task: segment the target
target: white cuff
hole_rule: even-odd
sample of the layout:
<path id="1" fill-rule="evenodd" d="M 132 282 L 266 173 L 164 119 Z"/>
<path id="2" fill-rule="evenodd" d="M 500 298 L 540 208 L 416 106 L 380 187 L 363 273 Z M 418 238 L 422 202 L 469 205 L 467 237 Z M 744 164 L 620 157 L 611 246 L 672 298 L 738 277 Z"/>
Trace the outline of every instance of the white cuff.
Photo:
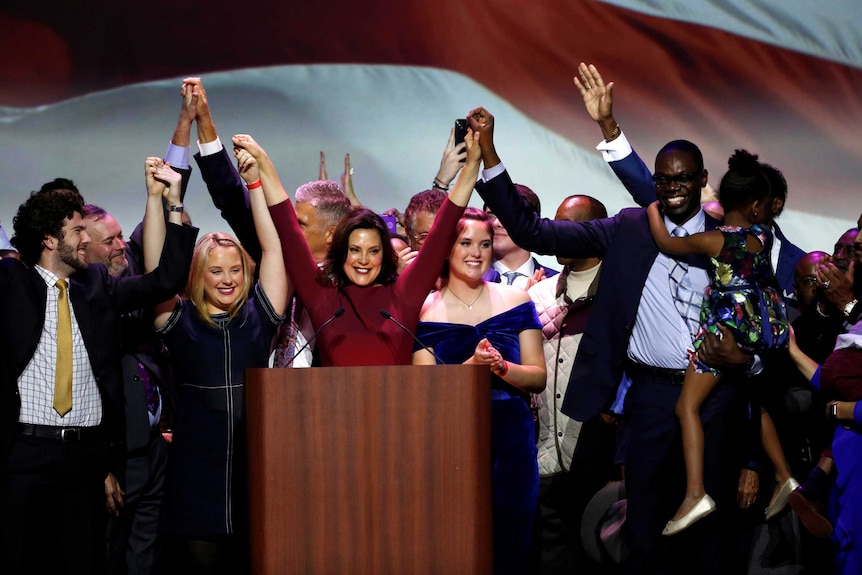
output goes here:
<path id="1" fill-rule="evenodd" d="M 221 152 L 223 146 L 218 137 L 214 141 L 205 143 L 197 142 L 198 146 L 201 156 L 207 156 L 216 154 Z"/>
<path id="2" fill-rule="evenodd" d="M 631 146 L 624 133 L 621 132 L 619 136 L 610 142 L 602 140 L 595 148 L 602 153 L 603 159 L 607 162 L 611 162 L 621 160 L 630 155 L 633 151 Z"/>
<path id="3" fill-rule="evenodd" d="M 491 168 L 483 170 L 482 175 L 483 181 L 488 181 L 501 174 L 505 171 L 505 167 L 502 162 Z"/>

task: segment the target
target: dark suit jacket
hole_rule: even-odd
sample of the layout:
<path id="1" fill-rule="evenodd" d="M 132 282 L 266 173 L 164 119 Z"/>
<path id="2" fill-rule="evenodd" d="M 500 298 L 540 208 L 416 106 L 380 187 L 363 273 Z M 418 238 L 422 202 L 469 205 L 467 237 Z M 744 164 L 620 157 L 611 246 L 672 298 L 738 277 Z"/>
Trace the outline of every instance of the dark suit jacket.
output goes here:
<path id="1" fill-rule="evenodd" d="M 222 216 L 243 246 L 255 262 L 260 262 L 261 250 L 254 223 L 249 201 L 246 195 L 246 189 L 225 147 L 223 147 L 220 153 L 202 156 L 198 152 L 194 156 L 214 204 L 220 211 Z"/>
<path id="2" fill-rule="evenodd" d="M 603 262 L 602 272 L 591 314 L 577 353 L 562 411 L 576 420 L 587 421 L 610 404 L 620 381 L 629 340 L 648 273 L 659 252 L 650 232 L 646 212 L 643 208 L 626 208 L 611 218 L 582 222 L 557 221 L 539 217 L 530 209 L 517 192 L 508 174 L 505 172 L 489 181 L 477 183 L 477 190 L 483 199 L 501 221 L 516 244 L 533 252 L 572 258 L 600 257 Z M 720 223 L 706 213 L 706 229 L 713 229 Z M 702 260 L 694 265 L 705 266 Z"/>
<path id="3" fill-rule="evenodd" d="M 103 401 L 103 423 L 111 443 L 122 445 L 124 437 L 124 398 L 120 370 L 119 313 L 159 303 L 180 292 L 187 280 L 197 230 L 168 224 L 168 232 L 159 267 L 150 274 L 127 278 L 112 278 L 102 264 L 93 264 L 71 276 L 69 295 Z M 47 287 L 36 271 L 17 260 L 5 259 L 0 262 L 0 390 L 0 461 L 5 461 L 15 437 L 20 408 L 20 399 L 17 380 L 33 356 L 43 329 Z"/>
<path id="4" fill-rule="evenodd" d="M 611 168 L 638 204 L 645 207 L 657 199 L 651 171 L 633 149 L 631 154 L 621 160 L 609 163 Z M 788 240 L 780 229 L 777 224 L 773 224 L 775 237 L 781 242 L 779 250 L 778 264 L 774 272 L 784 300 L 787 306 L 796 307 L 797 303 L 793 287 L 795 266 L 805 252 Z"/>
<path id="5" fill-rule="evenodd" d="M 502 276 L 494 267 L 490 267 L 487 272 L 483 275 L 482 279 L 489 282 L 498 283 L 502 283 Z M 551 268 L 542 265 L 534 258 L 532 258 L 535 270 L 542 269 L 544 272 L 546 278 L 558 275 L 560 272 Z"/>

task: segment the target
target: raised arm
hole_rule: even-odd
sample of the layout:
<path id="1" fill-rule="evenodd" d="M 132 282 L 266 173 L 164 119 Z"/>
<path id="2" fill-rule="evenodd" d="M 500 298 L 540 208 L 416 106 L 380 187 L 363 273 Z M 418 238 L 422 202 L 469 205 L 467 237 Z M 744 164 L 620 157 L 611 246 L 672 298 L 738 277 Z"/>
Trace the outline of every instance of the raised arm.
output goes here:
<path id="1" fill-rule="evenodd" d="M 261 287 L 278 315 L 283 315 L 291 292 L 291 287 L 285 268 L 280 240 L 270 215 L 264 194 L 264 187 L 276 185 L 270 178 L 265 185 L 261 176 L 257 161 L 246 148 L 235 147 L 234 152 L 237 159 L 239 173 L 249 189 L 251 208 L 261 252 L 258 274 Z M 253 142 L 249 136 L 244 136 L 249 141 Z"/>
<path id="2" fill-rule="evenodd" d="M 263 149 L 249 135 L 236 135 L 232 139 L 234 147 L 248 151 L 257 161 L 265 203 L 268 207 L 278 234 L 282 250 L 283 261 L 293 287 L 302 299 L 308 300 L 313 294 L 317 284 L 318 268 L 313 258 L 300 228 L 295 211 L 281 183 L 272 161 Z"/>
<path id="3" fill-rule="evenodd" d="M 457 180 L 455 185 L 449 193 L 448 197 L 451 202 L 458 206 L 465 207 L 469 201 L 479 175 L 479 169 L 482 158 L 482 151 L 479 143 L 480 139 L 480 133 L 469 128 L 465 140 L 465 144 L 467 151 L 465 164 Z"/>
<path id="4" fill-rule="evenodd" d="M 260 263 L 261 252 L 247 192 L 227 150 L 220 140 L 214 122 L 206 91 L 200 78 L 185 78 L 184 83 L 185 93 L 190 93 L 195 109 L 200 152 L 194 155 L 203 179 L 214 204 L 237 238 L 255 262 Z"/>
<path id="5" fill-rule="evenodd" d="M 433 181 L 432 186 L 445 191 L 449 189 L 451 183 L 462 168 L 466 159 L 466 143 L 460 143 L 456 146 L 454 142 L 455 140 L 454 128 L 452 128 L 445 148 L 442 156 L 439 169 Z"/>
<path id="6" fill-rule="evenodd" d="M 158 158 L 151 157 L 146 159 L 145 170 L 148 199 L 143 224 L 143 250 L 145 271 L 150 272 L 158 266 L 166 235 L 166 226 L 163 209 L 163 200 L 168 206 L 168 223 L 182 226 L 182 212 L 175 207 L 180 205 L 181 185 L 181 176 Z M 154 327 L 159 328 L 165 324 L 171 313 L 177 298 L 173 297 L 156 305 L 154 311 Z"/>
<path id="7" fill-rule="evenodd" d="M 697 233 L 684 237 L 675 237 L 669 234 L 659 210 L 659 202 L 653 202 L 647 209 L 650 230 L 654 240 L 662 252 L 673 255 L 699 255 L 714 256 L 719 254 L 724 244 L 724 237 L 722 233 L 716 230 Z"/>
<path id="8" fill-rule="evenodd" d="M 613 114 L 613 82 L 605 83 L 596 66 L 581 62 L 578 67 L 578 75 L 572 79 L 583 99 L 586 110 L 590 116 L 600 127 L 604 140 L 598 147 L 604 158 L 637 204 L 644 207 L 656 199 L 656 194 L 651 171 L 629 144 Z"/>
<path id="9" fill-rule="evenodd" d="M 342 190 L 352 206 L 361 207 L 362 205 L 355 192 L 352 179 L 353 171 L 350 164 L 350 156 L 347 152 L 344 159 L 344 171 L 341 175 L 341 180 Z M 319 180 L 328 180 L 325 155 L 324 151 L 320 151 Z"/>
<path id="10" fill-rule="evenodd" d="M 178 225 L 182 225 L 182 211 L 180 198 L 181 192 L 181 175 L 173 170 L 158 157 L 148 157 L 145 162 L 145 175 L 148 198 L 143 223 L 143 238 L 144 268 L 146 272 L 150 272 L 158 266 L 160 256 L 164 244 L 166 232 L 166 226 L 163 208 L 163 200 L 168 205 L 168 221 Z"/>
<path id="11" fill-rule="evenodd" d="M 620 136 L 621 132 L 619 125 L 613 116 L 613 82 L 605 83 L 597 68 L 593 64 L 588 65 L 581 61 L 578 67 L 578 75 L 573 77 L 574 84 L 583 98 L 585 107 L 590 117 L 598 123 L 604 137 L 607 142 L 613 141 Z"/>

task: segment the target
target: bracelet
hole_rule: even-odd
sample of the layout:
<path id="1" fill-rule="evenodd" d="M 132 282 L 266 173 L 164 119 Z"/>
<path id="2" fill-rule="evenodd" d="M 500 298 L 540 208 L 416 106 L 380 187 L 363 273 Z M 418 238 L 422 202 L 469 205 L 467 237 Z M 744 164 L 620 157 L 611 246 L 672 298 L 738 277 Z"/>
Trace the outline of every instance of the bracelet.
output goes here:
<path id="1" fill-rule="evenodd" d="M 182 204 L 171 204 L 168 208 L 170 212 L 181 213 L 183 213 L 184 209 L 184 205 Z"/>
<path id="2" fill-rule="evenodd" d="M 449 190 L 449 186 L 444 185 L 435 177 L 432 183 L 432 188 L 434 188 L 439 189 L 443 191 L 447 191 Z"/>
<path id="3" fill-rule="evenodd" d="M 502 377 L 506 377 L 505 376 L 508 372 L 509 367 L 507 361 L 503 360 L 503 364 L 501 370 L 497 372 L 497 375 L 502 378 Z"/>
<path id="4" fill-rule="evenodd" d="M 605 139 L 606 142 L 610 142 L 616 139 L 621 133 L 621 129 L 619 124 L 617 124 L 615 128 L 609 137 Z"/>
<path id="5" fill-rule="evenodd" d="M 262 183 L 261 180 L 256 181 L 256 182 L 249 184 L 246 186 L 248 190 L 256 189 L 262 187 Z"/>

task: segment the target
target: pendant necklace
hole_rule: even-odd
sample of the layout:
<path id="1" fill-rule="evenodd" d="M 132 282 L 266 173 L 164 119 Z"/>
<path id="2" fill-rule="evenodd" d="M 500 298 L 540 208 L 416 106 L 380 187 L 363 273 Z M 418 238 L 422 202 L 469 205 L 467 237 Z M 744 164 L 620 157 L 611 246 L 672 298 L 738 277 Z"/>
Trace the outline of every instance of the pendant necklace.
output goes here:
<path id="1" fill-rule="evenodd" d="M 478 295 L 474 298 L 472 302 L 468 302 L 459 297 L 455 292 L 451 290 L 451 286 L 447 290 L 447 292 L 452 294 L 454 297 L 465 305 L 466 305 L 469 310 L 472 310 L 473 306 L 478 300 L 484 292 L 484 282 L 483 282 L 480 290 Z"/>

